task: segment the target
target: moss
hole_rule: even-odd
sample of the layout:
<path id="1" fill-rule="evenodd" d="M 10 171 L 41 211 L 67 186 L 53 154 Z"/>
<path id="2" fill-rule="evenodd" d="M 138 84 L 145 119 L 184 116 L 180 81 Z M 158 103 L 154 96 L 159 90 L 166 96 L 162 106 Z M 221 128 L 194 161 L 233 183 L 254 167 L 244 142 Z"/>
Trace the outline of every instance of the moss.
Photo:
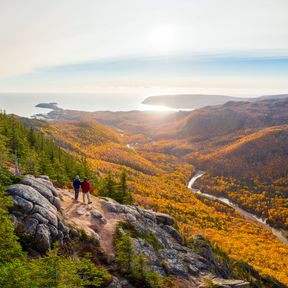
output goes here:
<path id="1" fill-rule="evenodd" d="M 121 222 L 120 224 L 119 222 L 119 227 L 121 227 L 125 232 L 129 233 L 130 237 L 134 238 L 138 238 L 142 239 L 148 243 L 152 245 L 155 250 L 156 251 L 160 251 L 158 250 L 163 249 L 163 246 L 160 244 L 159 243 L 153 233 L 151 232 L 150 231 L 148 235 L 146 234 L 140 233 L 135 227 L 134 225 L 129 222 Z"/>

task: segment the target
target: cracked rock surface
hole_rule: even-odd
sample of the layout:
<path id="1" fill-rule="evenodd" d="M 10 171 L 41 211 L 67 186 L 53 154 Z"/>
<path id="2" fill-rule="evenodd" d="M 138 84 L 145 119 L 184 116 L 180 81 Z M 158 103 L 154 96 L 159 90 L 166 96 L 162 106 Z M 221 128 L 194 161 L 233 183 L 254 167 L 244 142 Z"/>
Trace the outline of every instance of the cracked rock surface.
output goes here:
<path id="1" fill-rule="evenodd" d="M 28 175 L 23 178 L 19 184 L 10 185 L 6 190 L 12 198 L 14 205 L 10 211 L 11 218 L 21 239 L 30 250 L 43 255 L 57 240 L 61 243 L 80 237 L 78 232 L 73 227 L 82 228 L 88 236 L 93 236 L 94 242 L 101 246 L 112 264 L 115 260 L 115 250 L 112 242 L 118 222 L 130 223 L 129 227 L 138 233 L 129 234 L 136 255 L 143 255 L 147 261 L 148 269 L 164 277 L 169 276 L 180 281 L 181 285 L 175 287 L 207 287 L 207 281 L 218 287 L 233 288 L 247 288 L 250 284 L 244 281 L 231 279 L 231 274 L 228 268 L 224 265 L 219 266 L 211 247 L 201 235 L 195 235 L 193 240 L 197 251 L 186 246 L 184 239 L 173 225 L 175 224 L 174 218 L 169 215 L 150 210 L 142 209 L 138 206 L 130 205 L 122 205 L 109 198 L 91 196 L 92 204 L 88 205 L 74 201 L 73 191 L 57 190 L 47 176 L 36 177 Z M 130 287 L 125 279 L 119 280 L 115 274 L 109 287 L 113 288 Z M 130 229 L 120 228 L 122 233 L 127 234 Z"/>
<path id="2" fill-rule="evenodd" d="M 185 241 L 178 231 L 172 226 L 175 222 L 173 218 L 169 215 L 139 208 L 138 206 L 126 205 L 122 205 L 109 198 L 102 198 L 100 201 L 103 208 L 113 214 L 115 218 L 119 215 L 123 215 L 122 217 L 133 226 L 139 236 L 131 236 L 132 245 L 137 256 L 142 255 L 146 258 L 149 270 L 153 271 L 162 276 L 171 276 L 185 282 L 185 287 L 206 287 L 206 279 L 210 280 L 216 287 L 235 288 L 237 287 L 246 288 L 250 287 L 248 282 L 231 279 L 230 271 L 223 266 L 219 267 L 211 247 L 201 235 L 196 235 L 194 240 L 198 248 L 196 252 L 185 245 Z M 121 229 L 119 230 L 122 235 L 129 233 L 129 230 Z"/>
<path id="3" fill-rule="evenodd" d="M 44 253 L 51 248 L 52 244 L 58 240 L 61 244 L 65 239 L 69 239 L 69 229 L 64 222 L 60 210 L 60 201 L 57 190 L 49 180 L 48 176 L 42 176 L 38 178 L 33 176 L 27 175 L 17 184 L 10 185 L 7 189 L 8 194 L 12 197 L 14 205 L 11 209 L 11 217 L 17 230 L 24 234 L 30 242 L 26 244 L 38 253 Z"/>

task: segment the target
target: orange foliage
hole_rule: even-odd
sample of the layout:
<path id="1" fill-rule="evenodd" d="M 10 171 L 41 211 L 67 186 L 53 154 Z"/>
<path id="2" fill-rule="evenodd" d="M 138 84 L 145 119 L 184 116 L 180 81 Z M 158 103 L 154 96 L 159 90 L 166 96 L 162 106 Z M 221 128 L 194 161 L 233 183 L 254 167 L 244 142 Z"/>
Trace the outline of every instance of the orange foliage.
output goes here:
<path id="1" fill-rule="evenodd" d="M 205 175 L 202 179 L 199 180 L 198 185 L 202 191 L 217 196 L 223 196 L 230 199 L 244 209 L 262 218 L 267 219 L 268 223 L 277 228 L 282 228 L 288 231 L 288 205 L 287 201 L 288 195 L 288 179 L 286 178 L 274 179 L 269 182 L 265 182 L 263 183 L 256 179 L 244 182 L 237 180 L 232 177 L 229 178 Z"/>
<path id="2" fill-rule="evenodd" d="M 135 150 L 127 148 L 125 141 L 131 139 L 132 135 L 125 135 L 117 137 L 104 137 L 105 141 L 101 137 L 101 141 L 96 139 L 83 145 L 78 136 L 79 131 L 74 129 L 74 122 L 64 124 L 60 123 L 54 124 L 47 130 L 74 156 L 85 155 L 92 168 L 104 173 L 110 170 L 114 175 L 124 169 L 128 172 L 129 187 L 133 190 L 135 200 L 142 206 L 173 215 L 176 219 L 180 230 L 187 239 L 197 233 L 202 234 L 218 245 L 234 259 L 243 259 L 263 274 L 267 274 L 288 285 L 288 247 L 280 242 L 270 231 L 249 220 L 243 218 L 230 207 L 211 200 L 197 198 L 187 187 L 189 179 L 194 171 L 194 167 L 183 158 L 165 154 L 161 148 L 161 143 L 156 143 L 157 149 L 153 150 L 153 145 L 141 144 L 135 145 Z M 275 211 L 276 207 L 282 207 L 281 200 L 275 198 L 275 207 L 269 210 L 270 217 L 275 218 L 282 214 Z M 259 197 L 261 205 L 267 205 L 265 195 L 260 193 Z M 244 194 L 244 199 L 248 198 L 255 207 L 254 195 Z M 238 184 L 232 179 L 229 187 Z M 225 180 L 215 187 L 226 185 Z M 64 126 L 65 135 L 61 132 Z M 162 142 L 166 147 L 169 143 Z M 142 133 L 140 138 L 144 142 Z M 280 179 L 278 185 L 282 187 Z M 118 132 L 113 131 L 113 135 Z"/>

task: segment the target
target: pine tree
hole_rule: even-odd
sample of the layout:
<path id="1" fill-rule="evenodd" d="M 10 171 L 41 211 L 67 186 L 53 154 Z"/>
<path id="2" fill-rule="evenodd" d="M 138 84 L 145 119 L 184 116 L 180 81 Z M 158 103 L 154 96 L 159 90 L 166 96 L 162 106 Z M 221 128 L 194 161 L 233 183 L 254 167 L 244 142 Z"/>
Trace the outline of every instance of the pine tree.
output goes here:
<path id="1" fill-rule="evenodd" d="M 28 137 L 28 141 L 29 141 L 31 147 L 34 147 L 36 143 L 36 139 L 35 132 L 32 127 L 31 127 L 29 131 Z"/>
<path id="2" fill-rule="evenodd" d="M 14 233 L 14 228 L 13 224 L 10 219 L 8 209 L 12 204 L 11 198 L 7 196 L 2 185 L 0 183 L 0 271 L 1 269 L 1 265 L 12 261 L 16 258 L 20 259 L 24 257 L 21 246 L 17 241 L 18 239 Z"/>
<path id="3" fill-rule="evenodd" d="M 30 125 L 30 128 L 25 128 L 22 122 L 14 116 L 3 114 L 5 113 L 0 113 L 0 149 L 1 153 L 0 158 L 0 173 L 5 161 L 15 165 L 16 175 L 25 174 L 27 173 L 36 175 L 41 174 L 47 174 L 53 180 L 57 180 L 60 185 L 67 183 L 70 179 L 74 178 L 76 174 L 84 175 L 91 174 L 86 159 L 84 164 L 72 158 L 69 154 L 64 151 L 53 141 L 37 131 Z"/>
<path id="4" fill-rule="evenodd" d="M 111 197 L 109 198 L 114 198 L 116 193 L 116 184 L 111 173 L 112 172 L 108 172 L 108 174 L 105 179 L 104 181 L 105 185 L 105 190 L 106 196 Z"/>
<path id="5" fill-rule="evenodd" d="M 119 202 L 125 204 L 131 204 L 132 202 L 133 201 L 131 192 L 128 187 L 127 182 L 127 175 L 125 171 L 124 170 L 121 174 L 120 178 L 119 193 Z"/>

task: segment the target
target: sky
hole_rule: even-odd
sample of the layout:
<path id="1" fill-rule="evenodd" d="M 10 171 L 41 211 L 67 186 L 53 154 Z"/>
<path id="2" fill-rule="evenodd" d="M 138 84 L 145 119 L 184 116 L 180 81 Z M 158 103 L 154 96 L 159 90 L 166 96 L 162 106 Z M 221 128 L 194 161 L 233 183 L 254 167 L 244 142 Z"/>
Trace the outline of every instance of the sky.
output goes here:
<path id="1" fill-rule="evenodd" d="M 251 96 L 284 93 L 288 93 L 288 0 L 116 0 L 10 0 L 0 0 L 0 93 L 60 93 L 67 95 L 71 93 L 95 93 L 95 98 L 105 95 L 113 101 L 121 101 L 121 95 L 126 95 L 125 101 L 131 97 L 145 98 L 147 96 L 160 94 L 189 93 L 223 94 L 239 96 Z"/>

